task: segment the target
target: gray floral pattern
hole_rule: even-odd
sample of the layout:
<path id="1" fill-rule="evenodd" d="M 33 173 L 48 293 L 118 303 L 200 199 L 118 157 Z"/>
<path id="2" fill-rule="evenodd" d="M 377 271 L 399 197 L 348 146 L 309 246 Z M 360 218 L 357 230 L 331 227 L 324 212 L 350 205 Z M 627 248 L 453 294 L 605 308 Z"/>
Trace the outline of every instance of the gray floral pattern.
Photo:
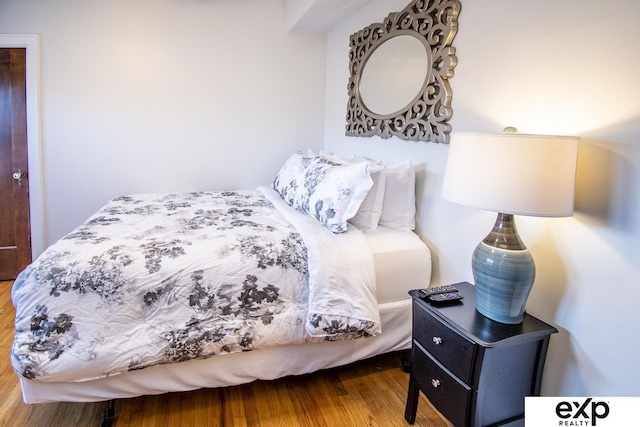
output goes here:
<path id="1" fill-rule="evenodd" d="M 299 152 L 295 153 L 289 157 L 274 179 L 273 188 L 279 193 L 282 198 L 288 205 L 293 206 L 294 202 L 298 195 L 302 190 L 304 183 L 305 170 L 316 155 L 310 150 L 305 153 Z"/>
<path id="2" fill-rule="evenodd" d="M 23 377 L 40 381 L 88 380 L 160 364 L 179 362 L 284 343 L 353 338 L 369 335 L 366 330 L 342 324 L 333 317 L 309 316 L 309 269 L 306 244 L 296 229 L 259 191 L 214 191 L 182 194 L 131 195 L 114 199 L 82 225 L 49 248 L 16 279 L 12 293 L 16 306 L 15 337 L 11 352 L 14 368 Z M 323 332 L 321 339 L 305 334 L 292 338 L 291 327 L 303 324 Z"/>
<path id="3" fill-rule="evenodd" d="M 74 329 L 73 316 L 63 313 L 58 315 L 52 319 L 49 315 L 47 306 L 37 305 L 30 320 L 29 342 L 28 347 L 30 351 L 45 354 L 49 360 L 56 360 L 64 352 L 69 340 L 74 339 L 75 331 Z M 28 379 L 35 379 L 37 372 L 37 366 L 24 352 L 16 355 L 22 367 L 21 375 Z"/>
<path id="4" fill-rule="evenodd" d="M 296 153 L 290 157 L 274 179 L 273 187 L 290 206 L 316 219 L 325 227 L 335 233 L 341 233 L 347 231 L 347 221 L 356 215 L 360 206 L 373 186 L 372 174 L 374 169 L 368 161 L 346 161 L 322 155 Z"/>

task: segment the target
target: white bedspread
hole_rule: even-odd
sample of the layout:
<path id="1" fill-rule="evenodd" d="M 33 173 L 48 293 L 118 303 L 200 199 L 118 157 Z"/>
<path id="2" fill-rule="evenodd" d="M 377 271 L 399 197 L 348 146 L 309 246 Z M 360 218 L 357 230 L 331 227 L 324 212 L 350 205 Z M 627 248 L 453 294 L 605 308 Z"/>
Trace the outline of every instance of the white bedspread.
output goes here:
<path id="1" fill-rule="evenodd" d="M 16 313 L 16 330 L 11 359 L 15 370 L 27 380 L 47 382 L 86 381 L 153 366 L 290 343 L 356 338 L 377 335 L 381 333 L 372 257 L 364 235 L 354 228 L 337 236 L 313 219 L 291 209 L 270 188 L 262 187 L 257 191 L 210 192 L 126 196 L 114 199 L 77 229 L 50 247 L 16 279 L 12 292 Z"/>

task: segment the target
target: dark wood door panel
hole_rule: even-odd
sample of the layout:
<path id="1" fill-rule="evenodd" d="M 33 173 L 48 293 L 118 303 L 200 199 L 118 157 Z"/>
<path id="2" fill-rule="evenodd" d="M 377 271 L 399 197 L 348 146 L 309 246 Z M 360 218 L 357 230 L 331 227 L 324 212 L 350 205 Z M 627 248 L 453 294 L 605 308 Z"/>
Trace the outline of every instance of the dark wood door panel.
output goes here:
<path id="1" fill-rule="evenodd" d="M 26 122 L 26 50 L 22 48 L 0 49 L 0 280 L 10 280 L 31 262 L 31 251 L 28 182 L 28 170 Z M 13 179 L 16 172 L 21 172 L 20 179 Z"/>

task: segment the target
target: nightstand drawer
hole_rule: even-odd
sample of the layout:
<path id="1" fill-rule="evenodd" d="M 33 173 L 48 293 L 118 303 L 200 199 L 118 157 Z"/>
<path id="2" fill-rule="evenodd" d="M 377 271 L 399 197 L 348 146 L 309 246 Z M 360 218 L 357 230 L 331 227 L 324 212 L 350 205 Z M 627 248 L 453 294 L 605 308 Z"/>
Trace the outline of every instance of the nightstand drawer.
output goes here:
<path id="1" fill-rule="evenodd" d="M 471 383 L 472 371 L 476 348 L 476 344 L 464 337 L 444 323 L 429 313 L 422 307 L 418 303 L 414 301 L 414 318 L 413 329 L 414 339 L 419 343 L 438 361 L 461 380 L 467 384 Z"/>
<path id="2" fill-rule="evenodd" d="M 462 426 L 466 425 L 468 416 L 467 411 L 469 407 L 472 391 L 467 385 L 462 383 L 440 366 L 418 345 L 414 343 L 413 352 L 413 360 L 412 373 L 415 377 L 425 395 L 434 406 L 448 419 L 456 426 Z"/>

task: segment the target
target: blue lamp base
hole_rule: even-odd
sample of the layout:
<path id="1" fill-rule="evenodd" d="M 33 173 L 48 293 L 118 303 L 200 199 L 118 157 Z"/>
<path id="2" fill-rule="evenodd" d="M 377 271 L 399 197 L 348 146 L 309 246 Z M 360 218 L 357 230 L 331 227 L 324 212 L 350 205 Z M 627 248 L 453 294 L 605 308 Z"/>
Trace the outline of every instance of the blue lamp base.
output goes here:
<path id="1" fill-rule="evenodd" d="M 512 215 L 499 213 L 492 232 L 475 248 L 472 259 L 472 270 L 475 282 L 477 298 L 476 309 L 485 316 L 500 323 L 513 324 L 520 324 L 523 320 L 526 302 L 533 285 L 535 277 L 535 264 L 529 251 L 519 238 Z"/>

